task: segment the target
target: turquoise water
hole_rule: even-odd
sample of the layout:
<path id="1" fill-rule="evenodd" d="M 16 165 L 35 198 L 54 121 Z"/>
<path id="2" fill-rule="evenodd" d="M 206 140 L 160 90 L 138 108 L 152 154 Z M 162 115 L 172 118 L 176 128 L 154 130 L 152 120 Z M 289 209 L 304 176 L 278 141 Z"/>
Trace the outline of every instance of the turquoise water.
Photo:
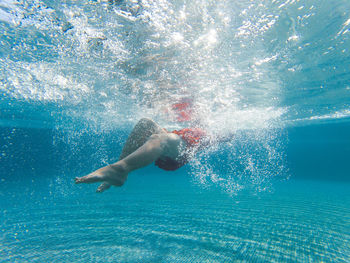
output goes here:
<path id="1" fill-rule="evenodd" d="M 350 262 L 350 189 L 349 162 L 350 150 L 349 69 L 350 3 L 344 0 L 330 1 L 161 1 L 132 0 L 112 1 L 25 1 L 1 0 L 0 5 L 0 195 L 0 262 Z M 123 187 L 111 189 L 102 194 L 95 194 L 96 185 L 74 185 L 73 179 L 117 160 L 123 144 L 134 124 L 142 117 L 150 117 L 169 130 L 194 125 L 190 122 L 179 122 L 171 108 L 172 103 L 189 99 L 193 104 L 193 117 L 216 138 L 231 135 L 231 139 L 223 143 L 215 143 L 201 152 L 186 166 L 174 172 L 165 172 L 152 165 L 131 174 Z"/>
<path id="2" fill-rule="evenodd" d="M 11 193 L 16 198 L 5 205 L 2 215 L 7 219 L 2 223 L 2 260 L 6 262 L 48 262 L 85 262 L 89 261 L 106 262 L 349 262 L 349 203 L 348 186 L 333 182 L 291 181 L 282 185 L 275 185 L 276 189 L 273 194 L 241 195 L 233 198 L 214 190 L 204 190 L 196 186 L 183 172 L 176 175 L 155 174 L 152 169 L 147 169 L 148 174 L 135 173 L 121 190 L 107 192 L 103 195 L 93 195 L 94 187 L 82 188 L 69 193 L 65 198 L 57 197 L 58 186 L 51 186 L 57 191 L 51 195 L 43 194 L 42 185 L 34 184 L 40 189 L 30 190 L 40 193 L 28 195 L 17 191 Z"/>

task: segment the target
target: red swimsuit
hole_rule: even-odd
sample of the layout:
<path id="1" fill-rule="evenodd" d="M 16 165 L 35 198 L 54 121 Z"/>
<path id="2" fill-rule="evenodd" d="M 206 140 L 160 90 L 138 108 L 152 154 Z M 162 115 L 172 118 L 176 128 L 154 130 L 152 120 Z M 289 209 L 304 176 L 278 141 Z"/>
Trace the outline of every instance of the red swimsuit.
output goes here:
<path id="1" fill-rule="evenodd" d="M 174 133 L 178 135 L 186 142 L 187 146 L 187 148 L 193 148 L 191 147 L 199 146 L 202 140 L 206 135 L 206 134 L 202 129 L 198 128 L 183 128 L 185 129 L 171 131 L 173 132 L 170 133 Z M 172 160 L 174 159 L 168 157 L 160 158 L 155 161 L 155 165 L 164 170 L 169 171 L 173 171 L 181 167 L 187 163 L 188 163 L 189 155 L 185 154 L 179 159 L 181 160 Z"/>

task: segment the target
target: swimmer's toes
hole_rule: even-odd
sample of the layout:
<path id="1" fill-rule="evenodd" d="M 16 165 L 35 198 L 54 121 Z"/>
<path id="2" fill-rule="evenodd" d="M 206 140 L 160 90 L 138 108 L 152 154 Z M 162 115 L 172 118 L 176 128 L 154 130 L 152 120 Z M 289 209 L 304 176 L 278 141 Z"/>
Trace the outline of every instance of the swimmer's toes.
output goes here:
<path id="1" fill-rule="evenodd" d="M 103 183 L 98 187 L 96 191 L 97 193 L 101 193 L 103 192 L 111 187 L 111 184 L 110 184 L 106 182 Z"/>
<path id="2" fill-rule="evenodd" d="M 82 182 L 81 178 L 83 177 L 76 177 L 75 176 L 74 181 L 76 184 L 81 184 Z"/>

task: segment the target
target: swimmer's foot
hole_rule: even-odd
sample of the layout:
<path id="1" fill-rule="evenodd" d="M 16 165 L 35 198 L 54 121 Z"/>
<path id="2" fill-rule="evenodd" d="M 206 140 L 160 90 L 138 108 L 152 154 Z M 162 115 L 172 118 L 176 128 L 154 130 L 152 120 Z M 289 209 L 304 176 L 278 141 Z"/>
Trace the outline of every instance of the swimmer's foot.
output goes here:
<path id="1" fill-rule="evenodd" d="M 119 165 L 109 165 L 104 167 L 103 167 L 87 175 L 79 178 L 75 178 L 75 182 L 76 184 L 83 183 L 89 183 L 104 182 L 97 190 L 97 192 L 102 192 L 108 189 L 111 185 L 118 186 L 122 186 L 126 180 L 127 178 L 128 173 Z"/>

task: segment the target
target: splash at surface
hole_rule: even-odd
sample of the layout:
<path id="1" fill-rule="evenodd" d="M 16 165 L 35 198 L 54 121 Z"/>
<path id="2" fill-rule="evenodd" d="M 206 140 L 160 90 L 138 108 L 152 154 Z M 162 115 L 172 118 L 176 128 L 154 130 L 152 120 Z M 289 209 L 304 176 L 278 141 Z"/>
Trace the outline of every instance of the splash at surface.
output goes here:
<path id="1" fill-rule="evenodd" d="M 349 10 L 347 1 L 332 1 L 325 3 L 315 3 L 311 1 L 173 1 L 63 1 L 6 1 L 0 3 L 0 25 L 2 32 L 0 53 L 1 104 L 1 126 L 48 128 L 57 129 L 58 137 L 64 137 L 69 144 L 78 145 L 84 134 L 102 134 L 116 130 L 130 130 L 133 124 L 142 117 L 150 117 L 169 129 L 194 123 L 174 122 L 174 116 L 169 115 L 169 108 L 175 102 L 190 100 L 193 106 L 193 114 L 200 125 L 218 138 L 233 134 L 231 144 L 224 146 L 214 145 L 194 161 L 195 173 L 200 181 L 223 181 L 225 185 L 234 185 L 233 189 L 240 189 L 242 185 L 231 178 L 244 178 L 264 189 L 259 183 L 277 175 L 284 174 L 283 147 L 287 140 L 282 128 L 294 125 L 306 125 L 311 122 L 344 120 L 348 117 L 348 107 L 349 89 L 347 84 L 348 76 L 345 64 L 349 39 L 349 15 L 345 10 Z M 216 179 L 214 166 L 206 161 L 223 152 L 229 156 L 226 177 Z M 241 162 L 236 156 L 244 156 Z M 219 147 L 226 147 L 224 152 Z M 321 32 L 317 28 L 326 29 Z"/>

